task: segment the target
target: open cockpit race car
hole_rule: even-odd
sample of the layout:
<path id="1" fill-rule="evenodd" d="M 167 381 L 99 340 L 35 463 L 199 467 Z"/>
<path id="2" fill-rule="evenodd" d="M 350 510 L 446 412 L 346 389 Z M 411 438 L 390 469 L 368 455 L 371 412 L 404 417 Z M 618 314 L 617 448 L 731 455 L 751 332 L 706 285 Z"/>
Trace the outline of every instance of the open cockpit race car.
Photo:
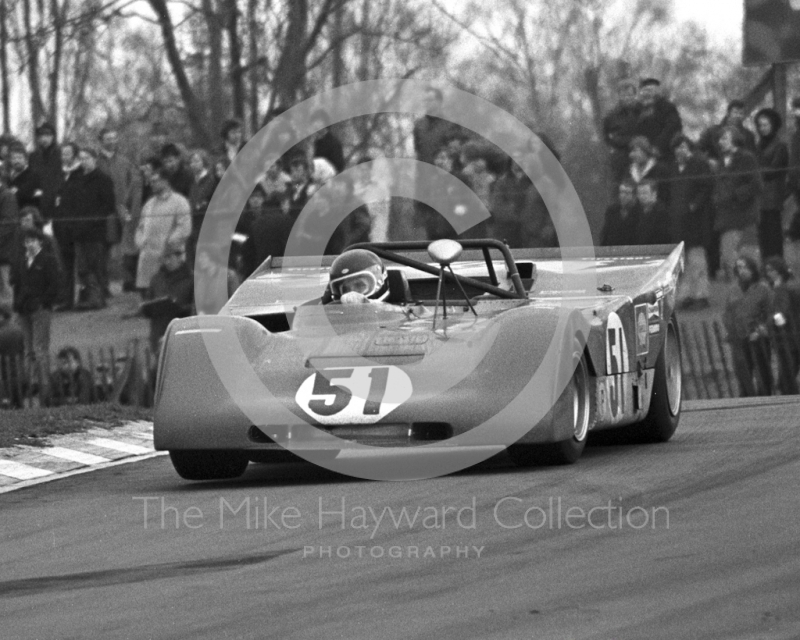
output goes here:
<path id="1" fill-rule="evenodd" d="M 155 449 L 168 451 L 178 475 L 191 480 L 233 478 L 242 474 L 250 461 L 266 462 L 297 454 L 312 461 L 332 459 L 348 448 L 464 447 L 502 444 L 517 465 L 574 463 L 581 455 L 590 432 L 620 427 L 636 441 L 667 441 L 678 426 L 681 408 L 681 351 L 674 311 L 677 280 L 683 265 L 683 245 L 598 248 L 583 256 L 564 255 L 557 249 L 509 249 L 504 242 L 489 240 L 363 243 L 345 251 L 378 256 L 380 268 L 346 267 L 335 256 L 268 259 L 235 293 L 218 315 L 174 319 L 167 332 L 159 361 L 154 427 Z"/>

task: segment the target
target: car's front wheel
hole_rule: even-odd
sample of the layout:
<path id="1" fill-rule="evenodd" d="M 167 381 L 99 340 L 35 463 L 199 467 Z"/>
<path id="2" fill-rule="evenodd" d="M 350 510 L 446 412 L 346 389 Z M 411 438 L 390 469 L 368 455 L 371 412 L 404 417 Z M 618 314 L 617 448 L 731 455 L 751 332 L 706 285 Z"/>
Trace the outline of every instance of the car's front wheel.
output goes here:
<path id="1" fill-rule="evenodd" d="M 249 462 L 248 457 L 244 452 L 236 451 L 208 450 L 198 450 L 188 451 L 169 451 L 172 463 L 178 474 L 183 478 L 189 480 L 215 480 L 236 478 L 243 474 Z"/>
<path id="2" fill-rule="evenodd" d="M 584 450 L 593 417 L 594 401 L 588 364 L 586 356 L 582 351 L 581 346 L 576 339 L 573 352 L 573 360 L 576 364 L 573 374 L 563 393 L 566 401 L 566 407 L 571 408 L 572 436 L 565 440 L 549 444 L 516 444 L 508 447 L 508 453 L 513 462 L 519 466 L 572 464 L 578 460 Z"/>

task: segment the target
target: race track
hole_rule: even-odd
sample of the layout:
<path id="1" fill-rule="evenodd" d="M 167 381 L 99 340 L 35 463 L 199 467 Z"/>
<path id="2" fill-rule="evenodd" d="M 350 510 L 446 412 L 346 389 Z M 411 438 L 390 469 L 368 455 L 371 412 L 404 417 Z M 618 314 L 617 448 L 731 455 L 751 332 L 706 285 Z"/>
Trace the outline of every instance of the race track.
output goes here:
<path id="1" fill-rule="evenodd" d="M 0 495 L 3 535 L 0 580 L 0 639 L 154 638 L 407 639 L 607 639 L 800 638 L 800 557 L 797 532 L 800 521 L 800 401 L 774 399 L 697 405 L 684 414 L 676 437 L 667 445 L 591 446 L 576 466 L 520 470 L 501 458 L 469 472 L 420 482 L 388 483 L 349 480 L 306 464 L 252 465 L 241 481 L 196 485 L 178 479 L 166 457 L 106 469 Z M 400 520 L 403 506 L 411 517 L 419 507 L 417 521 Z M 376 525 L 370 510 L 384 519 Z"/>

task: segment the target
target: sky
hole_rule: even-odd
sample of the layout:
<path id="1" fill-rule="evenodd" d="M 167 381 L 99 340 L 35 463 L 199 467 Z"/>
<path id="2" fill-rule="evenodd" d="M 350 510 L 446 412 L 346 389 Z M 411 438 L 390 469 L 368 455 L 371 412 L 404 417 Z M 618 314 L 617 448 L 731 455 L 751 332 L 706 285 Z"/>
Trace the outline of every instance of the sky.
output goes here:
<path id="1" fill-rule="evenodd" d="M 678 21 L 692 20 L 705 27 L 715 44 L 723 44 L 730 40 L 741 43 L 744 0 L 674 0 L 674 16 Z"/>

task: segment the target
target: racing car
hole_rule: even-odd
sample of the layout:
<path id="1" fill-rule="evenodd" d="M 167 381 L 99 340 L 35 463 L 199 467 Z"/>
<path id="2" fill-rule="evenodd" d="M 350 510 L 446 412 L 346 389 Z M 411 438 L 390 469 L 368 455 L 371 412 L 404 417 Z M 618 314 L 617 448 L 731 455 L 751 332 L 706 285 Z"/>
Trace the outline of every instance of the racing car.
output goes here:
<path id="1" fill-rule="evenodd" d="M 503 442 L 512 460 L 520 466 L 577 462 L 591 432 L 622 427 L 636 441 L 667 442 L 679 425 L 682 391 L 680 338 L 674 313 L 677 279 L 683 267 L 683 245 L 596 248 L 585 255 L 563 255 L 559 249 L 512 249 L 496 239 L 458 241 L 365 243 L 351 247 L 340 256 L 269 258 L 244 282 L 218 314 L 173 320 L 168 329 L 159 359 L 154 418 L 154 448 L 167 451 L 179 476 L 194 481 L 241 476 L 250 461 L 272 461 L 289 452 L 337 455 L 349 447 L 468 446 Z M 346 265 L 342 257 L 359 254 L 363 259 Z M 362 263 L 366 254 L 379 259 Z"/>

